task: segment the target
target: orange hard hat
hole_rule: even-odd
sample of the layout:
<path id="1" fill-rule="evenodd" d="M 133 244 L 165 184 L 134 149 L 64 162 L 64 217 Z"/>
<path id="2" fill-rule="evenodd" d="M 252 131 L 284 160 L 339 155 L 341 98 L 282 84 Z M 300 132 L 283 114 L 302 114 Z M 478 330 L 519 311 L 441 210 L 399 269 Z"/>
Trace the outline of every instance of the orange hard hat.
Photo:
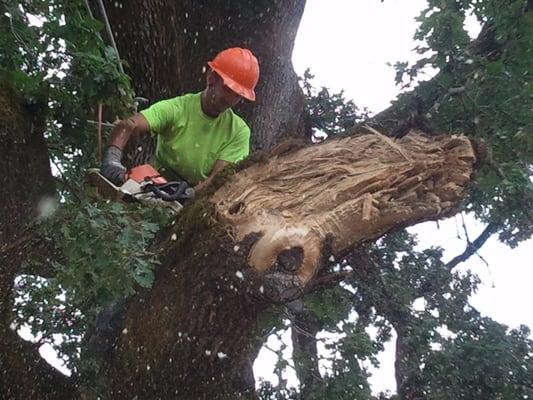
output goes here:
<path id="1" fill-rule="evenodd" d="M 209 67 L 217 73 L 223 80 L 224 84 L 236 93 L 249 100 L 254 101 L 256 97 L 254 90 L 259 78 L 259 68 L 257 59 L 250 50 L 237 47 L 224 50 L 217 54 L 213 60 L 208 62 Z"/>

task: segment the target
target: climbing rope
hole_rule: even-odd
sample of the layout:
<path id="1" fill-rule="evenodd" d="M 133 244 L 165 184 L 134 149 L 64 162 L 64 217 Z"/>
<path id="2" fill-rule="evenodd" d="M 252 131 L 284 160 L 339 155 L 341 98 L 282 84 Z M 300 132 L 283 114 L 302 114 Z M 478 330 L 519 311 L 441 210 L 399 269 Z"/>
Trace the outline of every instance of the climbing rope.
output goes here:
<path id="1" fill-rule="evenodd" d="M 108 18 L 103 0 L 98 0 L 98 5 L 101 13 L 103 17 L 105 27 L 108 38 L 115 52 L 117 59 L 118 67 L 121 73 L 125 74 L 122 64 L 120 60 L 120 56 L 114 37 L 109 20 Z M 102 120 L 102 104 L 101 101 L 98 105 L 97 136 L 97 158 L 98 162 L 101 162 L 102 154 L 102 127 L 104 124 Z M 90 17 L 94 19 L 88 0 L 84 1 L 87 10 Z M 101 36 L 98 34 L 102 40 Z"/>
<path id="2" fill-rule="evenodd" d="M 110 23 L 108 18 L 103 0 L 98 0 L 98 5 L 103 18 L 106 31 L 109 40 L 116 54 L 119 68 L 124 75 L 124 70 L 122 65 L 120 61 L 120 57 L 116 43 L 114 37 Z M 85 5 L 90 16 L 90 17 L 94 19 L 88 0 L 85 0 Z"/>

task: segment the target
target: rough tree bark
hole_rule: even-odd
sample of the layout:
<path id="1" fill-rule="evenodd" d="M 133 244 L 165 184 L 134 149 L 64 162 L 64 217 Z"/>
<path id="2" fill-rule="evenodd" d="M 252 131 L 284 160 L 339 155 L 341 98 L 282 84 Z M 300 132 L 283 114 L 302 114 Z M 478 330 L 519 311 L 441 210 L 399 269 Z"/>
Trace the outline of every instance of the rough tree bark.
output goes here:
<path id="1" fill-rule="evenodd" d="M 271 1 L 237 0 L 223 1 L 191 0 L 176 2 L 158 0 L 131 2 L 125 4 L 112 0 L 105 0 L 108 17 L 114 30 L 120 55 L 128 64 L 127 71 L 133 79 L 133 85 L 138 95 L 149 98 L 151 102 L 185 93 L 202 90 L 205 86 L 205 70 L 207 61 L 212 59 L 220 50 L 235 46 L 246 47 L 252 50 L 259 60 L 260 68 L 260 78 L 257 88 L 257 99 L 255 103 L 244 102 L 236 109 L 252 127 L 252 147 L 256 150 L 273 148 L 280 136 L 285 134 L 300 135 L 304 133 L 301 118 L 303 110 L 303 94 L 292 66 L 291 57 L 295 38 L 306 0 Z"/>
<path id="2" fill-rule="evenodd" d="M 291 337 L 293 348 L 293 358 L 296 375 L 300 383 L 300 395 L 302 399 L 312 398 L 312 395 L 318 385 L 320 385 L 323 381 L 320 374 L 319 365 L 319 356 L 316 335 L 322 329 L 322 325 L 311 311 L 307 310 L 302 302 L 299 310 L 293 310 L 291 321 Z"/>

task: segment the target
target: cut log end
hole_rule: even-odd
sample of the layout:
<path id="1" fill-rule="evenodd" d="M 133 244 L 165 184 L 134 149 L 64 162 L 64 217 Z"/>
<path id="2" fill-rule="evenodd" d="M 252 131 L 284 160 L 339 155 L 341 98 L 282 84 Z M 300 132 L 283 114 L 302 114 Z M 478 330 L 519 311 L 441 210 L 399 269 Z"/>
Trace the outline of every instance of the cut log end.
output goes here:
<path id="1" fill-rule="evenodd" d="M 219 220 L 230 227 L 237 241 L 254 231 L 261 237 L 252 247 L 248 256 L 248 264 L 268 280 L 271 296 L 284 301 L 291 298 L 311 281 L 319 268 L 326 237 L 333 236 L 332 249 L 334 254 L 345 251 L 364 241 L 376 238 L 393 229 L 448 215 L 464 198 L 466 186 L 470 180 L 476 158 L 473 146 L 465 136 L 426 136 L 419 132 L 412 131 L 399 141 L 393 141 L 377 132 L 372 131 L 368 134 L 329 141 L 280 156 L 267 163 L 252 166 L 239 172 L 212 197 Z"/>

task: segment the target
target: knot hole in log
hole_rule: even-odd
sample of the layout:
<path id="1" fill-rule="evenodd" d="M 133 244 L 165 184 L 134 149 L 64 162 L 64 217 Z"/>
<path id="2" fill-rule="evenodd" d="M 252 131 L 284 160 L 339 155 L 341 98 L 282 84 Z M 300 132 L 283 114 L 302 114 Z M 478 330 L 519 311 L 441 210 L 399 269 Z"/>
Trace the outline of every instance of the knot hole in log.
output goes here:
<path id="1" fill-rule="evenodd" d="M 232 205 L 228 210 L 229 214 L 234 215 L 239 213 L 244 207 L 244 203 L 241 201 L 239 201 Z"/>
<path id="2" fill-rule="evenodd" d="M 302 266 L 304 258 L 304 249 L 300 246 L 296 246 L 282 251 L 278 254 L 275 265 L 275 270 L 286 272 L 295 272 Z"/>

